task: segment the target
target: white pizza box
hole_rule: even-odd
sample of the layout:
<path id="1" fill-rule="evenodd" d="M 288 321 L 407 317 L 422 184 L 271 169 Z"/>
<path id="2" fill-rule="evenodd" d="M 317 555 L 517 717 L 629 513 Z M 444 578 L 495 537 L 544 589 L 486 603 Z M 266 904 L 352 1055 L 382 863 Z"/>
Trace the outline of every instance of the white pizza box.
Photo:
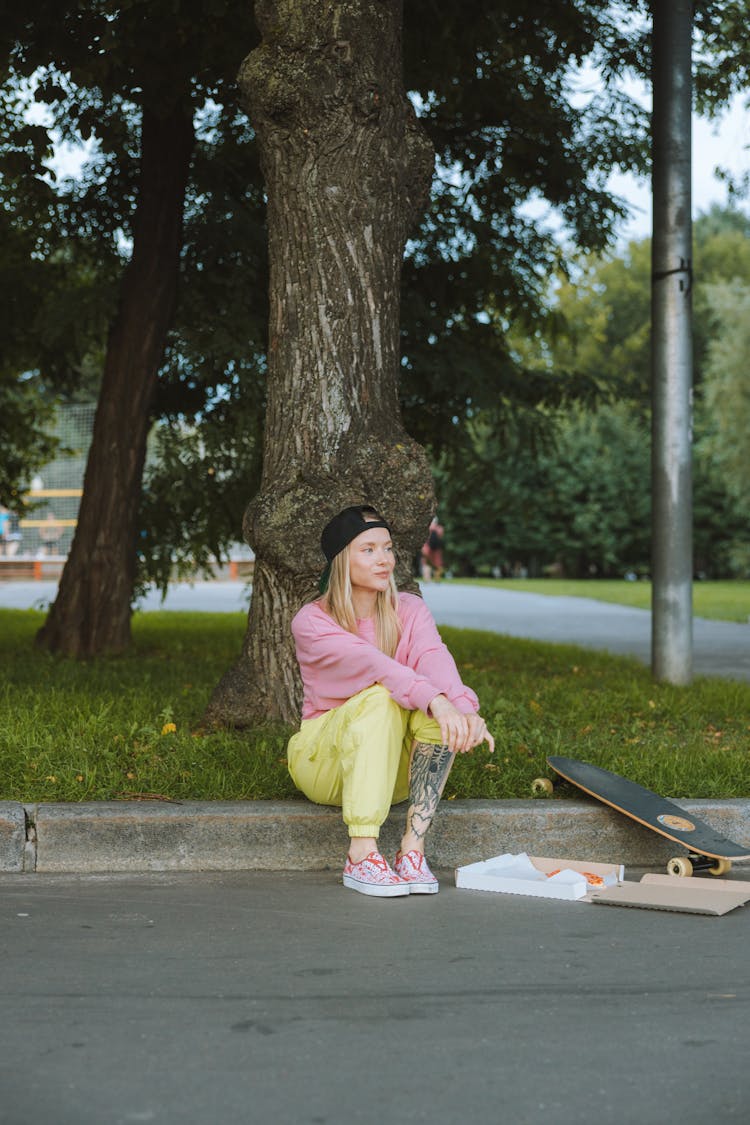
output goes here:
<path id="1" fill-rule="evenodd" d="M 525 853 L 505 854 L 459 867 L 455 871 L 455 883 L 458 888 L 517 894 L 556 899 L 576 900 L 584 898 L 592 889 L 586 874 L 591 875 L 599 889 L 615 885 L 623 878 L 624 870 L 622 865 L 575 861 L 561 858 L 531 857 Z"/>

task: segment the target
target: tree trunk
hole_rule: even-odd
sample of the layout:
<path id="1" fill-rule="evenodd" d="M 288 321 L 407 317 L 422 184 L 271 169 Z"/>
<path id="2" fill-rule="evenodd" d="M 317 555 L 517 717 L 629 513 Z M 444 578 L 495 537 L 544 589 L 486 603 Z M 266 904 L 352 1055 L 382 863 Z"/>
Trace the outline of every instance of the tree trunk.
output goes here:
<path id="1" fill-rule="evenodd" d="M 76 532 L 55 601 L 36 642 L 54 652 L 81 658 L 124 651 L 130 643 L 130 624 L 137 549 L 137 516 L 153 393 L 174 308 L 181 243 L 184 197 L 194 139 L 191 109 L 185 97 L 165 117 L 145 108 L 143 114 L 140 176 L 132 256 L 124 272 L 118 311 L 110 332 Z"/>
<path id="2" fill-rule="evenodd" d="M 205 721 L 241 726 L 271 719 L 295 721 L 299 713 L 300 687 L 289 621 L 304 600 L 312 595 L 324 563 L 319 544 L 322 524 L 344 506 L 370 501 L 391 521 L 400 558 L 400 584 L 410 579 L 412 557 L 423 542 L 434 506 L 431 472 L 424 451 L 403 431 L 398 400 L 400 271 L 407 234 L 428 198 L 434 154 L 406 97 L 401 78 L 401 3 L 397 0 L 258 0 L 255 11 L 263 42 L 242 64 L 240 82 L 258 139 L 268 196 L 270 299 L 267 409 L 261 489 L 245 513 L 244 532 L 256 555 L 252 602 L 242 656 L 215 689 Z"/>

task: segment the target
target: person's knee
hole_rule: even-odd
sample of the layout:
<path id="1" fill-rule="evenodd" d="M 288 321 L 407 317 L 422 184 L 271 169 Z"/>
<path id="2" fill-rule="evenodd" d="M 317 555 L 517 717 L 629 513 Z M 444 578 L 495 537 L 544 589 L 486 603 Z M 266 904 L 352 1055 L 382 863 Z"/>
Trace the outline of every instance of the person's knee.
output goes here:
<path id="1" fill-rule="evenodd" d="M 403 709 L 395 702 L 390 693 L 385 687 L 379 684 L 374 684 L 349 700 L 350 709 L 355 721 L 364 719 L 368 722 L 383 722 L 394 721 L 400 725 L 403 721 Z"/>
<path id="2" fill-rule="evenodd" d="M 399 759 L 409 714 L 395 702 L 389 692 L 381 685 L 374 685 L 348 701 L 346 722 L 339 737 L 339 745 L 342 757 L 364 753 L 371 762 L 382 758 L 384 762 Z"/>
<path id="3" fill-rule="evenodd" d="M 441 744 L 443 739 L 440 727 L 436 720 L 420 711 L 410 712 L 408 730 L 409 736 L 415 741 L 436 744 Z"/>
<path id="4" fill-rule="evenodd" d="M 376 706 L 382 706 L 388 704 L 392 704 L 397 707 L 389 691 L 379 682 L 360 692 L 357 696 L 352 697 L 352 700 L 356 700 L 367 705 Z"/>

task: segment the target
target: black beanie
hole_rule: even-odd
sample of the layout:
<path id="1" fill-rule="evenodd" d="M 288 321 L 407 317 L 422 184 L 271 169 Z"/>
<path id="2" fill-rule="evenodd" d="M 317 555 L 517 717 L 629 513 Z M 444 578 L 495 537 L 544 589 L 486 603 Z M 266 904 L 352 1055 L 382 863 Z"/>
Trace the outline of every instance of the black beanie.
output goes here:
<path id="1" fill-rule="evenodd" d="M 381 527 L 391 531 L 390 527 L 369 505 L 347 507 L 330 520 L 323 530 L 321 538 L 321 547 L 328 563 L 332 562 L 334 558 L 358 536 L 369 528 Z M 374 518 L 366 519 L 363 513 L 374 513 Z"/>

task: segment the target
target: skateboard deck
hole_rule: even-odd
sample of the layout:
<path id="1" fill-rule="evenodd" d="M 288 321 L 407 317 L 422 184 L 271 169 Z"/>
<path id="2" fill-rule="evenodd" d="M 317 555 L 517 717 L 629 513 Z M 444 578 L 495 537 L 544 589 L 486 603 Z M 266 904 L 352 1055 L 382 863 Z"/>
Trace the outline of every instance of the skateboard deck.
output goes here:
<path id="1" fill-rule="evenodd" d="M 714 874 L 724 874 L 731 868 L 731 860 L 750 859 L 750 846 L 743 846 L 725 837 L 705 822 L 673 802 L 623 777 L 597 766 L 565 757 L 549 756 L 547 760 L 552 769 L 560 776 L 593 797 L 648 828 L 686 848 L 689 855 L 670 860 L 667 869 L 672 875 L 691 875 L 693 870 L 707 870 Z"/>

